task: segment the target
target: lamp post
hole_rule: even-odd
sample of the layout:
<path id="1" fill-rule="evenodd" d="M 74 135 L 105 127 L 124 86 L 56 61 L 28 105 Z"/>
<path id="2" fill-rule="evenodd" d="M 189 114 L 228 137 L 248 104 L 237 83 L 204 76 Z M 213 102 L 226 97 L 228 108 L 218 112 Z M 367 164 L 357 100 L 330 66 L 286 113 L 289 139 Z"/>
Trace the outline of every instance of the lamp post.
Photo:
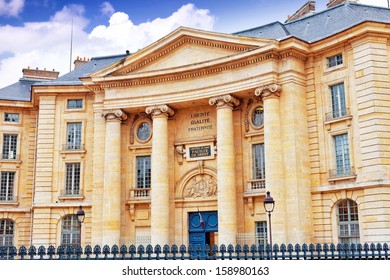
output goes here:
<path id="1" fill-rule="evenodd" d="M 85 214 L 84 210 L 83 210 L 81 205 L 80 204 L 78 211 L 76 213 L 78 221 L 80 225 L 80 246 L 81 244 L 81 231 L 82 223 L 83 223 L 85 218 Z"/>
<path id="2" fill-rule="evenodd" d="M 268 213 L 269 225 L 269 236 L 271 251 L 272 253 L 272 235 L 271 218 L 271 212 L 273 212 L 275 204 L 275 203 L 274 199 L 270 196 L 270 192 L 268 190 L 266 193 L 266 196 L 263 202 L 264 208 L 267 213 Z"/>

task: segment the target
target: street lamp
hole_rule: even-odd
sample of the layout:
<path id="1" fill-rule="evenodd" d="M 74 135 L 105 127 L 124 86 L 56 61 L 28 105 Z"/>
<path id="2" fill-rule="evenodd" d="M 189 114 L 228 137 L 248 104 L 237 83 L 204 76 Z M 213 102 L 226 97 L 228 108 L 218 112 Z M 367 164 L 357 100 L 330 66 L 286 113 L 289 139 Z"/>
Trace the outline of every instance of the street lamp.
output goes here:
<path id="1" fill-rule="evenodd" d="M 84 221 L 85 217 L 85 213 L 83 209 L 82 210 L 82 206 L 79 206 L 79 208 L 76 214 L 77 216 L 77 218 L 80 224 L 82 224 Z"/>
<path id="2" fill-rule="evenodd" d="M 77 219 L 79 223 L 80 227 L 80 246 L 81 244 L 81 233 L 82 223 L 83 223 L 85 218 L 85 214 L 84 210 L 83 210 L 81 205 L 80 204 L 78 211 L 76 213 Z"/>
<path id="3" fill-rule="evenodd" d="M 266 193 L 266 196 L 263 202 L 264 208 L 267 213 L 268 213 L 269 225 L 269 231 L 271 252 L 272 252 L 272 236 L 271 219 L 271 212 L 273 212 L 275 204 L 275 203 L 274 199 L 270 196 L 270 192 L 268 190 Z"/>

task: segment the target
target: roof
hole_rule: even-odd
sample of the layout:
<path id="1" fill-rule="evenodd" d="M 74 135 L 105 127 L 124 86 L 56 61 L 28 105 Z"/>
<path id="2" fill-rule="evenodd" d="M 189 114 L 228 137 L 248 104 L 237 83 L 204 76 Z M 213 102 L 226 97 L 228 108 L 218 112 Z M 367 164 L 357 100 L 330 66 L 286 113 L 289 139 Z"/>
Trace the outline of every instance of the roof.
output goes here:
<path id="1" fill-rule="evenodd" d="M 33 80 L 21 78 L 19 81 L 13 84 L 8 86 L 1 89 L 0 90 L 0 100 L 21 101 L 30 101 L 31 99 L 31 92 L 30 94 L 31 85 L 37 82 L 37 80 Z"/>
<path id="2" fill-rule="evenodd" d="M 40 86 L 41 85 L 47 86 L 48 85 L 81 85 L 83 84 L 80 78 L 88 77 L 92 74 L 124 58 L 130 54 L 122 54 L 124 55 L 119 55 L 99 57 L 95 57 L 81 66 L 70 72 L 54 80 L 42 82 L 34 85 Z"/>
<path id="3" fill-rule="evenodd" d="M 365 5 L 347 2 L 344 4 L 338 5 L 320 12 L 313 14 L 297 20 L 286 23 L 277 22 L 238 32 L 234 33 L 234 35 L 281 40 L 282 40 L 292 36 L 307 42 L 312 43 L 326 38 L 364 22 L 370 21 L 384 23 L 390 23 L 390 9 L 388 8 Z"/>
<path id="4" fill-rule="evenodd" d="M 0 89 L 0 100 L 19 101 L 31 101 L 31 86 L 42 86 L 75 85 L 82 85 L 80 78 L 87 77 L 93 73 L 102 69 L 124 58 L 130 54 L 122 54 L 124 55 L 119 55 L 100 57 L 91 58 L 91 60 L 86 63 L 78 68 L 56 79 L 48 81 L 37 80 L 31 79 L 22 78 L 17 82 L 4 88 Z"/>

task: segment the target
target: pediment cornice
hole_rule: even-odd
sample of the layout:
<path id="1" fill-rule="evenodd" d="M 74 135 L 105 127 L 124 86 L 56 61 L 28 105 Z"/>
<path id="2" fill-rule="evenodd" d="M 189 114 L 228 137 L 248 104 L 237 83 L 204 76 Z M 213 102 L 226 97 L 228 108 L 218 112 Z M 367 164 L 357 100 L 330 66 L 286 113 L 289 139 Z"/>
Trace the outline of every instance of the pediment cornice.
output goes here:
<path id="1" fill-rule="evenodd" d="M 306 55 L 300 52 L 294 50 L 278 52 L 274 46 L 270 46 L 263 49 L 262 48 L 234 55 L 228 58 L 224 58 L 189 66 L 178 67 L 169 69 L 130 74 L 122 76 L 98 77 L 92 79 L 92 82 L 101 89 L 121 87 L 128 87 L 170 82 L 178 81 L 188 79 L 198 78 L 204 76 L 216 75 L 225 71 L 229 71 L 265 61 L 273 59 L 277 60 L 291 57 L 302 60 L 306 60 Z"/>

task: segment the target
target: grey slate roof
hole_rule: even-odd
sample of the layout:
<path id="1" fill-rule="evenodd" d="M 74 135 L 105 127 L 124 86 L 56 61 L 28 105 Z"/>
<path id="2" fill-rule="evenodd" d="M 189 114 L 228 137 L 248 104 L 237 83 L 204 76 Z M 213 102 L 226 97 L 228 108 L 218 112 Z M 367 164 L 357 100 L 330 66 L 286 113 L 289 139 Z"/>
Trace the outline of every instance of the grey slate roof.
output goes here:
<path id="1" fill-rule="evenodd" d="M 45 85 L 43 86 L 52 85 L 82 85 L 82 81 L 79 79 L 82 78 L 89 77 L 93 73 L 98 71 L 128 56 L 128 54 L 122 54 L 124 55 L 119 55 L 100 57 L 91 58 L 91 60 L 86 63 L 78 68 L 54 80 L 49 81 L 45 81 L 35 85 L 39 86 L 40 85 Z"/>
<path id="2" fill-rule="evenodd" d="M 30 101 L 31 99 L 31 85 L 37 82 L 36 80 L 32 80 L 21 78 L 19 81 L 13 84 L 8 86 L 1 89 L 0 90 L 0 100 L 21 101 Z"/>
<path id="3" fill-rule="evenodd" d="M 312 43 L 321 40 L 350 28 L 364 22 L 369 21 L 384 23 L 390 23 L 390 9 L 381 7 L 378 7 L 347 2 L 347 3 L 335 6 L 326 10 L 308 16 L 297 20 L 286 23 L 277 22 L 238 32 L 234 33 L 234 35 L 262 38 L 281 40 L 292 36 L 307 42 Z"/>
<path id="4" fill-rule="evenodd" d="M 82 85 L 80 78 L 87 77 L 94 73 L 124 58 L 130 54 L 122 54 L 124 55 L 119 55 L 100 57 L 90 58 L 92 59 L 80 67 L 54 80 L 46 81 L 42 81 L 22 78 L 16 83 L 0 89 L 0 100 L 21 101 L 31 101 L 31 85 L 40 86 L 40 85 L 44 86 L 75 85 Z"/>

